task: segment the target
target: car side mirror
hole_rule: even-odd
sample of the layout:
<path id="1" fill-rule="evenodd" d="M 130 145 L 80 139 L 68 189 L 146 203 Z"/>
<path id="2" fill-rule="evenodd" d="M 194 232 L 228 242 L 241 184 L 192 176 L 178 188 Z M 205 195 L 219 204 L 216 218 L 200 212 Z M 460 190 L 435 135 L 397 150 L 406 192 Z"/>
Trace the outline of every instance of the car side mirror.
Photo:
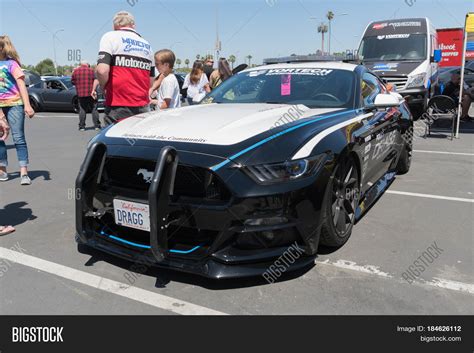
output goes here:
<path id="1" fill-rule="evenodd" d="M 442 61 L 442 50 L 438 49 L 436 49 L 435 51 L 434 49 L 434 54 L 431 59 L 431 62 L 438 63 Z"/>
<path id="2" fill-rule="evenodd" d="M 376 109 L 382 109 L 394 107 L 398 107 L 400 105 L 400 101 L 395 95 L 382 93 L 383 94 L 378 94 L 375 98 L 374 103 L 365 108 L 371 110 Z"/>

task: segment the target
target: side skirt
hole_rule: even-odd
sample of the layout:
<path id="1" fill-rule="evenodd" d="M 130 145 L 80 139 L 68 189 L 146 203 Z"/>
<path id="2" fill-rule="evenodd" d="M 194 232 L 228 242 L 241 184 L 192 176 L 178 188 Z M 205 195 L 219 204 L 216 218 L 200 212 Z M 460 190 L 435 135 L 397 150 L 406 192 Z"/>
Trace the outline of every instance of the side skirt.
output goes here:
<path id="1" fill-rule="evenodd" d="M 355 223 L 357 223 L 370 209 L 378 200 L 393 182 L 395 180 L 396 172 L 388 172 L 383 176 L 374 184 L 371 187 L 364 195 L 355 213 Z"/>

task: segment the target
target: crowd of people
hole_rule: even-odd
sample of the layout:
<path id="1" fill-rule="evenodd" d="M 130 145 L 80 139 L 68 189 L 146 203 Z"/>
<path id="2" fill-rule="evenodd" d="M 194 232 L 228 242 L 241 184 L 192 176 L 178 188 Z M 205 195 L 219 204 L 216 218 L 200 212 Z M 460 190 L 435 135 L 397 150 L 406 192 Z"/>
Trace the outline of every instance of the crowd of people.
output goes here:
<path id="1" fill-rule="evenodd" d="M 101 39 L 97 66 L 95 72 L 85 62 L 73 72 L 72 79 L 77 88 L 80 104 L 79 128 L 82 132 L 85 128 L 85 115 L 87 111 L 92 111 L 94 126 L 98 131 L 101 127 L 97 111 L 97 94 L 96 90 L 99 84 L 105 95 L 105 111 L 104 124 L 109 125 L 123 118 L 149 111 L 151 109 L 164 109 L 177 108 L 181 106 L 180 86 L 174 72 L 174 67 L 176 59 L 174 52 L 168 49 L 163 49 L 153 53 L 151 46 L 137 31 L 134 16 L 128 12 L 122 10 L 113 17 L 113 30 L 103 35 Z M 187 90 L 187 103 L 192 105 L 201 100 L 205 95 L 218 86 L 233 74 L 229 64 L 225 58 L 219 59 L 218 67 L 214 69 L 214 61 L 209 57 L 205 61 L 195 60 L 191 72 L 186 76 L 182 88 Z"/>
<path id="2" fill-rule="evenodd" d="M 71 79 L 76 88 L 79 105 L 79 131 L 85 131 L 87 113 L 91 112 L 95 130 L 100 130 L 102 126 L 97 109 L 98 101 L 97 89 L 99 85 L 106 96 L 104 125 L 112 124 L 123 118 L 149 111 L 153 107 L 160 110 L 181 107 L 180 86 L 173 70 L 176 60 L 175 54 L 170 49 L 163 49 L 153 53 L 150 44 L 137 32 L 134 16 L 128 12 L 122 10 L 113 17 L 113 30 L 105 34 L 101 39 L 97 65 L 94 71 L 86 61 L 81 62 L 79 67 L 74 70 Z M 10 134 L 16 149 L 20 171 L 20 185 L 31 185 L 31 180 L 28 174 L 28 148 L 25 136 L 25 117 L 33 118 L 35 114 L 30 102 L 19 55 L 9 37 L 5 35 L 0 37 L 0 182 L 9 181 L 7 149 L 5 142 Z M 232 72 L 226 59 L 220 58 L 216 70 L 212 58 L 208 58 L 204 61 L 196 60 L 190 73 L 186 76 L 183 88 L 187 90 L 187 100 L 190 105 L 200 101 L 204 96 L 231 76 Z M 16 230 L 10 225 L 0 226 L 0 236 L 8 234 Z"/>

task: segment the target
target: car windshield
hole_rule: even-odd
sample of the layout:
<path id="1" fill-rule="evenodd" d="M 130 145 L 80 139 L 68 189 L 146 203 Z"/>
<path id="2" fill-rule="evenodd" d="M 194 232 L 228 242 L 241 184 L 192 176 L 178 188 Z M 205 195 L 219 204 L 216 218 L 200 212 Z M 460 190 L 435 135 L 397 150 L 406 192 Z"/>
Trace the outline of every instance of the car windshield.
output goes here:
<path id="1" fill-rule="evenodd" d="M 354 102 L 355 72 L 346 70 L 323 68 L 279 68 L 277 69 L 265 69 L 242 72 L 230 78 L 211 92 L 203 102 L 208 103 L 259 103 L 282 104 L 303 104 L 310 108 L 352 108 Z"/>
<path id="2" fill-rule="evenodd" d="M 69 77 L 63 77 L 59 80 L 66 86 L 67 89 L 71 89 L 73 86 L 72 81 L 71 83 L 71 78 Z"/>
<path id="3" fill-rule="evenodd" d="M 426 34 L 400 34 L 398 35 L 385 35 L 365 37 L 362 41 L 359 50 L 359 57 L 361 60 L 368 61 L 378 60 L 383 61 L 399 61 L 422 60 L 426 59 Z"/>

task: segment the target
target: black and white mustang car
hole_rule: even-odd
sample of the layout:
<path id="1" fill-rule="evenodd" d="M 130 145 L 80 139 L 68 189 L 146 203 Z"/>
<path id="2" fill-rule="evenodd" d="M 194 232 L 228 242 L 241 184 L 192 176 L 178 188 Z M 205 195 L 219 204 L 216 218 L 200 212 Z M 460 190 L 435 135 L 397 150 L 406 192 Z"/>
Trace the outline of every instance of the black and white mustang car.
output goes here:
<path id="1" fill-rule="evenodd" d="M 398 173 L 408 173 L 411 159 L 412 117 L 405 102 L 398 94 L 389 92 L 381 81 L 364 67 L 345 63 L 330 62 L 269 65 L 243 71 L 221 84 L 198 105 L 132 116 L 108 128 L 90 142 L 87 154 L 76 181 L 80 196 L 76 201 L 77 242 L 132 261 L 194 273 L 213 278 L 223 278 L 260 275 L 291 246 L 298 246 L 304 253 L 286 270 L 293 270 L 313 263 L 319 246 L 340 247 L 348 240 L 354 225 L 381 195 Z"/>

